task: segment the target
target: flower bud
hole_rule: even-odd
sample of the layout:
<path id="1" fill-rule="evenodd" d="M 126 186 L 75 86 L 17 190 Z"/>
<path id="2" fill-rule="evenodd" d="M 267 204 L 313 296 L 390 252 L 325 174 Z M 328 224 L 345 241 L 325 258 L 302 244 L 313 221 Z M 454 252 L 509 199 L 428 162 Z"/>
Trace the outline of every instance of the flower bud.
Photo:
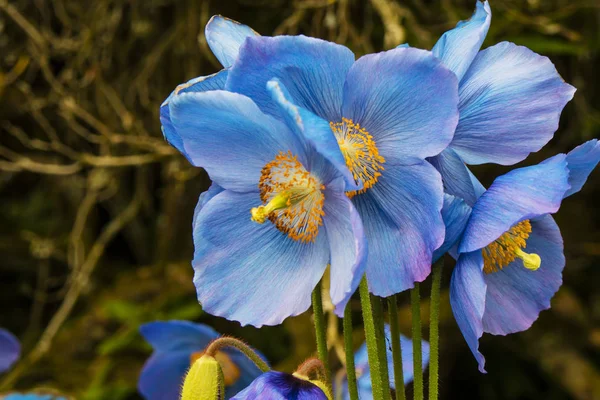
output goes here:
<path id="1" fill-rule="evenodd" d="M 181 400 L 221 400 L 225 398 L 224 379 L 223 372 L 219 363 L 213 356 L 202 355 L 198 360 L 196 360 L 188 372 L 185 378 L 181 394 Z"/>

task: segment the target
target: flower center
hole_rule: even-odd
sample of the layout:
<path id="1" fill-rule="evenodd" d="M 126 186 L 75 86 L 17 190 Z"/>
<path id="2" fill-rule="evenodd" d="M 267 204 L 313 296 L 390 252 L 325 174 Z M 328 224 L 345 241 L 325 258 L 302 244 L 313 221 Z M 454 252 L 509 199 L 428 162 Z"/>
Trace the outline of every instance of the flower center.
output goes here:
<path id="1" fill-rule="evenodd" d="M 526 247 L 526 242 L 532 230 L 530 220 L 524 220 L 516 225 L 482 250 L 484 261 L 484 271 L 487 275 L 501 270 L 507 266 L 517 258 L 522 259 L 524 267 L 533 271 L 537 270 L 541 264 L 541 259 L 539 255 L 534 253 L 525 253 L 522 249 Z"/>
<path id="2" fill-rule="evenodd" d="M 304 242 L 313 242 L 318 234 L 319 228 L 322 223 L 324 198 L 323 191 L 325 187 L 317 178 L 307 171 L 292 153 L 288 151 L 287 153 L 280 152 L 274 159 L 263 167 L 259 184 L 260 195 L 264 205 L 252 208 L 251 213 L 251 220 L 263 224 L 267 218 L 281 231 L 287 234 L 290 238 Z"/>
<path id="3" fill-rule="evenodd" d="M 217 351 L 214 357 L 220 365 L 223 372 L 224 383 L 226 386 L 230 386 L 236 383 L 240 377 L 241 373 L 238 367 L 225 352 Z M 190 366 L 194 364 L 196 360 L 197 360 L 204 355 L 204 351 L 192 353 L 190 357 Z"/>
<path id="4" fill-rule="evenodd" d="M 356 124 L 351 120 L 343 117 L 341 122 L 334 123 L 330 121 L 330 126 L 336 138 L 346 163 L 356 182 L 362 182 L 363 189 L 356 191 L 350 191 L 346 194 L 351 198 L 357 194 L 363 193 L 377 182 L 381 174 L 384 169 L 382 165 L 386 160 L 380 155 L 374 139 L 365 129 Z"/>

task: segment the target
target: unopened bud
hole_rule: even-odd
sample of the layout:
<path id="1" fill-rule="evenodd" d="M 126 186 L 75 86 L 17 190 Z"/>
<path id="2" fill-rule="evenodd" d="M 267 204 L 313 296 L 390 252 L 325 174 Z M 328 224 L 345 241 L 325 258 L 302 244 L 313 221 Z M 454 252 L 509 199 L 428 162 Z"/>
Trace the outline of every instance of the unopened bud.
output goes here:
<path id="1" fill-rule="evenodd" d="M 224 399 L 224 379 L 222 370 L 218 361 L 212 356 L 204 355 L 196 360 L 188 372 L 184 381 L 181 396 L 181 400 L 220 400 Z"/>

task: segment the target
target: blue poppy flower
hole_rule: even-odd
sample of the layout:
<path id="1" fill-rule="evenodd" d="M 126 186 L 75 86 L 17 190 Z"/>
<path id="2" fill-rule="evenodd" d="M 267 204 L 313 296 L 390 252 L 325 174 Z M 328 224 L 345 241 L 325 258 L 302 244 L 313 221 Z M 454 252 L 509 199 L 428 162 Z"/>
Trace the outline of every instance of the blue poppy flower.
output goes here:
<path id="1" fill-rule="evenodd" d="M 355 365 L 357 377 L 357 386 L 360 400 L 366 400 L 373 399 L 371 379 L 366 342 L 355 352 Z M 413 362 L 413 347 L 412 340 L 400 334 L 400 339 L 402 354 L 402 362 L 404 383 L 406 384 L 412 381 L 414 377 Z M 388 370 L 389 370 L 390 387 L 395 390 L 394 369 L 391 347 L 391 335 L 389 326 L 386 324 L 385 329 Z M 428 342 L 422 340 L 422 360 L 423 370 L 425 370 L 429 362 L 430 351 Z M 342 390 L 342 399 L 350 399 L 348 391 L 347 381 L 345 377 L 345 371 L 342 371 L 343 377 L 336 390 Z"/>
<path id="2" fill-rule="evenodd" d="M 319 386 L 311 381 L 294 375 L 276 371 L 269 371 L 261 375 L 252 382 L 248 387 L 232 398 L 232 400 L 253 400 L 258 399 L 281 400 L 331 400 Z"/>
<path id="3" fill-rule="evenodd" d="M 480 336 L 485 332 L 497 335 L 504 335 L 528 329 L 537 318 L 541 311 L 550 308 L 550 301 L 562 283 L 562 273 L 565 263 L 562 238 L 559 229 L 550 214 L 557 212 L 563 199 L 579 191 L 600 159 L 600 143 L 595 139 L 576 148 L 567 154 L 560 154 L 534 166 L 516 169 L 496 179 L 487 191 L 480 196 L 474 205 L 458 248 L 458 260 L 451 279 L 450 300 L 455 318 L 470 348 L 478 362 L 480 371 L 484 372 L 485 359 L 478 349 Z"/>
<path id="4" fill-rule="evenodd" d="M 138 383 L 138 391 L 148 400 L 171 400 L 178 399 L 185 375 L 192 363 L 201 356 L 206 346 L 220 335 L 209 326 L 190 322 L 172 320 L 174 321 L 158 321 L 145 324 L 140 327 L 140 331 L 144 338 L 152 345 L 154 352 L 143 368 Z M 236 349 L 227 348 L 217 353 L 216 358 L 223 369 L 226 388 L 225 393 L 228 399 L 247 386 L 258 376 L 262 373 L 254 363 Z"/>
<path id="5" fill-rule="evenodd" d="M 21 348 L 20 344 L 17 338 L 11 333 L 4 329 L 0 328 L 0 373 L 1 373 L 7 370 L 18 360 L 20 356 Z"/>
<path id="6" fill-rule="evenodd" d="M 452 140 L 447 149 L 434 159 L 430 160 L 442 175 L 446 192 L 464 199 L 470 206 L 475 203 L 480 188 L 468 185 L 470 173 L 463 163 L 472 165 L 488 163 L 511 165 L 523 160 L 532 152 L 538 151 L 550 140 L 557 129 L 562 108 L 573 98 L 575 88 L 564 82 L 549 59 L 539 55 L 525 47 L 506 42 L 500 43 L 480 51 L 491 22 L 491 10 L 488 2 L 477 1 L 475 12 L 470 20 L 459 22 L 457 26 L 443 35 L 431 51 L 449 68 L 455 73 L 459 81 L 459 105 L 460 119 Z"/>
<path id="7" fill-rule="evenodd" d="M 283 95 L 279 98 L 302 113 L 316 138 L 334 137 L 356 182 L 362 189 L 347 187 L 347 191 L 363 222 L 369 245 L 366 272 L 371 292 L 380 296 L 388 296 L 414 286 L 414 282 L 423 280 L 429 275 L 433 251 L 443 243 L 444 227 L 440 213 L 443 197 L 439 173 L 423 159 L 441 153 L 450 141 L 457 121 L 457 79 L 430 52 L 409 48 L 401 48 L 362 57 L 356 61 L 353 53 L 346 47 L 321 40 L 302 36 L 287 36 L 271 37 L 253 36 L 246 39 L 229 71 L 225 89 L 246 95 L 253 99 L 265 114 L 277 116 L 280 104 L 273 101 L 268 82 L 274 78 Z M 336 313 L 341 316 L 345 302 L 336 302 Z"/>
<path id="8" fill-rule="evenodd" d="M 3 400 L 67 400 L 67 398 L 51 394 L 33 393 L 11 393 L 0 397 Z"/>

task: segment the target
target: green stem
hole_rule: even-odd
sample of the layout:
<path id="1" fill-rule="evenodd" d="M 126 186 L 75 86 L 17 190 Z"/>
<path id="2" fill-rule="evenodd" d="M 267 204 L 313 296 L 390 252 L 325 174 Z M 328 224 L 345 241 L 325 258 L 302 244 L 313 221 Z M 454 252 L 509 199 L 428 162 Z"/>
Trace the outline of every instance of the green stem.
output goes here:
<path id="1" fill-rule="evenodd" d="M 318 356 L 324 367 L 326 375 L 326 382 L 329 386 L 331 383 L 331 379 L 328 359 L 328 355 L 325 320 L 322 302 L 322 284 L 320 281 L 315 288 L 312 295 L 312 301 L 317 348 Z"/>
<path id="2" fill-rule="evenodd" d="M 402 353 L 400 337 L 397 302 L 397 295 L 394 295 L 388 298 L 388 303 L 392 351 L 392 355 L 394 368 L 394 376 L 396 395 L 396 400 L 405 400 L 406 398 L 403 372 L 402 357 Z"/>
<path id="3" fill-rule="evenodd" d="M 387 352 L 387 345 L 385 337 L 384 318 L 383 314 L 382 299 L 371 294 L 371 302 L 373 305 L 373 314 L 376 330 L 377 328 L 377 338 L 378 352 L 381 361 L 380 366 L 380 371 L 382 379 L 385 399 L 391 399 L 389 380 Z"/>
<path id="4" fill-rule="evenodd" d="M 378 342 L 384 338 L 378 337 L 379 331 L 376 327 L 374 316 L 373 306 L 367 283 L 366 277 L 363 277 L 359 287 L 363 318 L 363 323 L 365 331 L 366 340 L 373 392 L 373 398 L 376 400 L 384 400 L 388 398 L 385 394 L 387 392 L 389 396 L 389 391 L 383 389 L 387 387 L 387 382 L 384 383 L 381 373 L 381 357 Z"/>
<path id="5" fill-rule="evenodd" d="M 416 282 L 414 287 L 411 291 L 412 323 L 413 358 L 414 380 L 414 400 L 423 400 L 423 378 L 422 361 L 421 326 L 420 303 L 419 283 Z"/>
<path id="6" fill-rule="evenodd" d="M 439 364 L 439 320 L 440 294 L 442 273 L 444 262 L 442 257 L 433 267 L 433 271 L 430 308 L 430 332 L 429 336 L 430 346 L 429 386 L 429 400 L 438 400 Z"/>
<path id="7" fill-rule="evenodd" d="M 241 352 L 253 362 L 262 372 L 266 372 L 270 371 L 270 367 L 259 356 L 246 344 L 240 340 L 230 337 L 221 337 L 212 341 L 207 347 L 204 354 L 214 358 L 217 352 L 224 347 L 233 347 L 237 349 Z"/>
<path id="8" fill-rule="evenodd" d="M 356 373 L 354 358 L 354 354 L 352 332 L 352 315 L 350 301 L 344 310 L 343 327 L 344 344 L 345 348 L 346 364 L 346 369 L 349 395 L 351 400 L 357 400 L 359 399 L 358 395 Z"/>

